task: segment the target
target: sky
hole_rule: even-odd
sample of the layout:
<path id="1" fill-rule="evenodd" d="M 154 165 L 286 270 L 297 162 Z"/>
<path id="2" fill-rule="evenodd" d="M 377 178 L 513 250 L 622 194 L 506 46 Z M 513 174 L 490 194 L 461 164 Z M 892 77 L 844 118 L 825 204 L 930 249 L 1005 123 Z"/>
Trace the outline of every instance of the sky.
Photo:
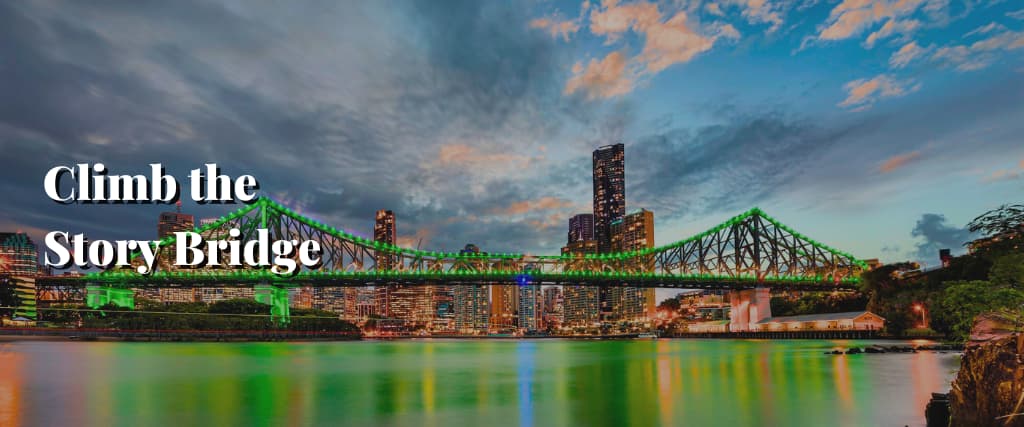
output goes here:
<path id="1" fill-rule="evenodd" d="M 486 251 L 555 254 L 565 242 L 569 216 L 592 211 L 591 151 L 602 145 L 625 143 L 627 210 L 653 210 L 658 246 L 685 238 L 755 206 L 807 236 L 863 258 L 938 264 L 938 248 L 963 252 L 967 222 L 989 209 L 1020 201 L 1024 186 L 1024 5 L 1017 1 L 865 0 L 582 1 L 197 2 L 184 1 L 0 2 L 0 194 L 0 231 L 27 231 L 38 244 L 51 229 L 85 234 L 92 239 L 154 239 L 160 205 L 59 205 L 47 198 L 41 182 L 52 166 L 102 162 L 115 174 L 146 173 L 149 163 L 161 163 L 183 183 L 188 171 L 215 162 L 227 175 L 255 175 L 265 194 L 310 217 L 361 235 L 371 235 L 375 210 L 395 211 L 400 245 L 452 251 L 473 242 Z M 182 209 L 201 218 L 216 217 L 238 206 L 198 205 L 186 200 Z"/>

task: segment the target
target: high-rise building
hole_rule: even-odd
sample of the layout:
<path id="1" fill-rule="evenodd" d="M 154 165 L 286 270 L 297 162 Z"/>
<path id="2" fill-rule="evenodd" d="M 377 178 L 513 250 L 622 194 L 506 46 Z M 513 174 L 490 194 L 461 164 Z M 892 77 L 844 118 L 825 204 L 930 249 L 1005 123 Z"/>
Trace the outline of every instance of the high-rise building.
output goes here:
<path id="1" fill-rule="evenodd" d="M 496 329 L 512 329 L 518 326 L 517 317 L 519 310 L 519 293 L 516 285 L 491 285 L 491 306 L 490 323 Z"/>
<path id="2" fill-rule="evenodd" d="M 561 326 L 563 317 L 563 299 L 562 288 L 557 286 L 551 286 L 543 289 L 542 319 L 545 327 L 550 327 L 557 328 Z"/>
<path id="3" fill-rule="evenodd" d="M 569 227 L 567 243 L 571 244 L 571 243 L 579 241 L 587 241 L 594 240 L 594 214 L 585 213 L 583 214 L 578 214 L 570 218 L 569 223 Z"/>
<path id="4" fill-rule="evenodd" d="M 390 210 L 377 210 L 374 228 L 374 240 L 378 242 L 394 245 L 397 243 L 397 232 L 395 216 L 394 212 Z M 392 254 L 381 251 L 376 254 L 377 258 L 377 270 L 390 270 L 395 268 L 396 260 Z"/>
<path id="5" fill-rule="evenodd" d="M 449 286 L 440 285 L 434 286 L 433 293 L 433 303 L 434 317 L 431 329 L 435 331 L 453 331 L 455 328 L 454 286 Z"/>
<path id="6" fill-rule="evenodd" d="M 601 147 L 594 151 L 592 155 L 593 165 L 593 195 L 594 235 L 599 253 L 611 253 L 611 224 L 616 221 L 621 220 L 626 211 L 624 145 L 620 143 Z M 609 322 L 618 321 L 617 314 L 621 312 L 622 290 L 617 287 L 603 287 L 599 289 L 600 311 L 602 320 Z"/>
<path id="7" fill-rule="evenodd" d="M 583 286 L 567 285 L 563 287 L 564 298 L 563 315 L 563 326 L 572 328 L 581 327 L 597 327 L 600 321 L 599 301 L 599 288 L 594 286 Z"/>
<path id="8" fill-rule="evenodd" d="M 38 254 L 36 246 L 28 235 L 22 232 L 16 232 L 14 233 L 6 232 L 0 234 L 0 274 L 35 276 L 40 272 L 38 260 Z"/>
<path id="9" fill-rule="evenodd" d="M 453 287 L 453 292 L 455 329 L 460 333 L 479 333 L 488 331 L 490 306 L 488 299 L 488 292 L 489 286 L 482 284 L 466 284 Z M 468 243 L 460 253 L 480 253 L 479 247 Z"/>
<path id="10" fill-rule="evenodd" d="M 375 287 L 378 304 L 378 312 L 386 318 L 402 320 L 407 325 L 429 325 L 433 319 L 431 287 L 427 286 L 413 286 L 389 284 L 383 284 Z M 390 210 L 377 210 L 374 228 L 374 240 L 390 245 L 395 245 L 397 241 L 397 230 L 395 214 Z M 390 270 L 397 267 L 398 258 L 392 254 L 384 251 L 377 251 L 377 270 Z"/>
<path id="11" fill-rule="evenodd" d="M 518 328 L 530 332 L 541 330 L 542 323 L 543 303 L 540 285 L 536 284 L 524 284 L 518 286 L 518 317 L 517 315 Z"/>
<path id="12" fill-rule="evenodd" d="M 158 238 L 162 238 L 170 236 L 175 232 L 190 231 L 194 230 L 194 216 L 181 213 L 181 204 L 179 200 L 176 212 L 164 212 L 160 213 L 158 223 Z"/>
<path id="13" fill-rule="evenodd" d="M 562 288 L 563 297 L 562 324 L 568 327 L 589 327 L 596 326 L 600 319 L 600 288 L 595 286 L 579 286 L 567 285 Z M 597 253 L 597 240 L 585 240 L 581 241 L 571 242 L 561 250 L 563 255 L 580 255 Z"/>
<path id="14" fill-rule="evenodd" d="M 601 147 L 594 151 L 592 156 L 593 164 L 593 213 L 594 237 L 597 241 L 599 253 L 607 253 L 611 251 L 611 223 L 622 218 L 626 212 L 624 145 L 620 143 L 612 145 Z"/>
<path id="15" fill-rule="evenodd" d="M 612 252 L 632 251 L 654 247 L 654 223 L 653 212 L 641 208 L 641 210 L 627 215 L 621 220 L 613 222 L 611 227 L 612 235 Z M 614 307 L 620 311 L 613 313 L 613 317 L 619 320 L 634 321 L 645 321 L 654 318 L 656 309 L 655 292 L 653 288 L 622 287 L 620 294 L 621 301 Z M 635 260 L 630 262 L 645 262 L 648 264 L 628 266 L 643 271 L 654 271 L 653 259 L 648 261 Z"/>

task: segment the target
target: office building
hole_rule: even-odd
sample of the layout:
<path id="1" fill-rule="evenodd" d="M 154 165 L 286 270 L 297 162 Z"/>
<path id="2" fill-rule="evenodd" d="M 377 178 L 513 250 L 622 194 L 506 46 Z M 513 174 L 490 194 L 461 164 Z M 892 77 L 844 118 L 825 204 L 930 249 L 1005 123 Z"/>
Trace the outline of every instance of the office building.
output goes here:
<path id="1" fill-rule="evenodd" d="M 524 284 L 518 286 L 518 306 L 517 325 L 519 329 L 528 332 L 532 332 L 541 330 L 542 324 L 543 302 L 540 285 L 534 284 Z"/>
<path id="2" fill-rule="evenodd" d="M 557 329 L 561 326 L 563 319 L 563 299 L 562 288 L 557 286 L 550 286 L 542 290 L 543 297 L 542 310 L 542 319 L 545 328 L 549 327 L 553 329 Z"/>
<path id="3" fill-rule="evenodd" d="M 589 213 L 582 214 L 578 214 L 570 218 L 567 243 L 571 243 L 579 241 L 587 241 L 594 240 L 594 215 Z"/>
<path id="4" fill-rule="evenodd" d="M 194 229 L 194 216 L 181 213 L 181 204 L 179 200 L 176 212 L 163 212 L 159 214 L 158 225 L 158 238 L 162 238 L 172 236 L 174 232 L 191 231 Z"/>
<path id="5" fill-rule="evenodd" d="M 508 330 L 513 329 L 519 326 L 517 317 L 519 310 L 519 292 L 516 285 L 490 285 L 491 293 L 491 306 L 490 323 L 494 329 L 501 330 Z"/>
<path id="6" fill-rule="evenodd" d="M 481 284 L 454 285 L 453 292 L 455 330 L 460 333 L 469 334 L 486 333 L 488 329 L 490 308 L 488 297 L 489 286 Z M 480 253 L 480 249 L 476 245 L 468 244 L 459 252 L 463 254 L 474 253 Z"/>
<path id="7" fill-rule="evenodd" d="M 601 147 L 594 151 L 592 156 L 593 164 L 593 216 L 594 238 L 597 242 L 599 253 L 607 253 L 611 251 L 611 223 L 622 218 L 626 212 L 624 146 L 620 143 L 618 144 Z"/>
<path id="8" fill-rule="evenodd" d="M 612 252 L 619 252 L 632 251 L 654 247 L 654 223 L 653 212 L 643 209 L 639 211 L 626 215 L 623 219 L 613 222 L 611 227 L 612 235 Z M 633 321 L 646 321 L 654 318 L 656 309 L 655 292 L 654 288 L 643 288 L 623 287 L 619 293 L 620 303 L 612 305 L 617 311 L 612 316 L 618 320 Z M 632 265 L 626 267 L 642 271 L 654 271 L 653 259 L 645 260 L 637 259 L 630 262 L 646 262 L 642 265 Z"/>

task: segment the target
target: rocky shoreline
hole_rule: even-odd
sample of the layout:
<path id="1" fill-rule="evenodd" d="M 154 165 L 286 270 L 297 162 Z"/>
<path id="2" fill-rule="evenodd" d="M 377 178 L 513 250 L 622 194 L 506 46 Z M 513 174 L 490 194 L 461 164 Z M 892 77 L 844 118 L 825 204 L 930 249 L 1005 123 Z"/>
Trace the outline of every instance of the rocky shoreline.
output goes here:
<path id="1" fill-rule="evenodd" d="M 959 352 L 965 349 L 964 344 L 937 344 L 935 345 L 921 345 L 917 346 L 899 345 L 886 346 L 880 345 L 874 345 L 863 347 L 851 347 L 844 350 L 837 349 L 825 352 L 825 354 L 837 355 L 848 354 L 874 354 L 897 353 L 915 353 L 921 351 L 948 352 Z"/>

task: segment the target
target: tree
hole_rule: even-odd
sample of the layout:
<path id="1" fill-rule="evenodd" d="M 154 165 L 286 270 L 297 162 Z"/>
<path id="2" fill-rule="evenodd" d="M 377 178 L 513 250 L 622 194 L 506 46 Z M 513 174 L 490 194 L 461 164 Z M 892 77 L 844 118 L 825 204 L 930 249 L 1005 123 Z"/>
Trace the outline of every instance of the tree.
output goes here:
<path id="1" fill-rule="evenodd" d="M 1020 204 L 1004 205 L 978 216 L 968 224 L 968 229 L 974 233 L 979 233 L 984 236 L 971 242 L 970 246 L 980 253 L 994 253 L 998 254 L 1010 251 L 1018 251 L 1022 248 L 1021 241 L 1024 236 L 1024 205 Z"/>
<path id="2" fill-rule="evenodd" d="M 983 313 L 1004 310 L 1019 311 L 1024 302 L 1024 290 L 1016 289 L 1012 287 L 998 285 L 988 281 L 967 281 L 963 282 L 952 282 L 946 290 L 940 307 L 951 323 L 951 332 L 958 338 L 965 339 L 969 337 L 976 316 Z"/>
<path id="3" fill-rule="evenodd" d="M 677 312 L 681 309 L 681 304 L 678 298 L 673 297 L 664 300 L 659 304 L 657 308 L 661 311 L 672 312 Z"/>

